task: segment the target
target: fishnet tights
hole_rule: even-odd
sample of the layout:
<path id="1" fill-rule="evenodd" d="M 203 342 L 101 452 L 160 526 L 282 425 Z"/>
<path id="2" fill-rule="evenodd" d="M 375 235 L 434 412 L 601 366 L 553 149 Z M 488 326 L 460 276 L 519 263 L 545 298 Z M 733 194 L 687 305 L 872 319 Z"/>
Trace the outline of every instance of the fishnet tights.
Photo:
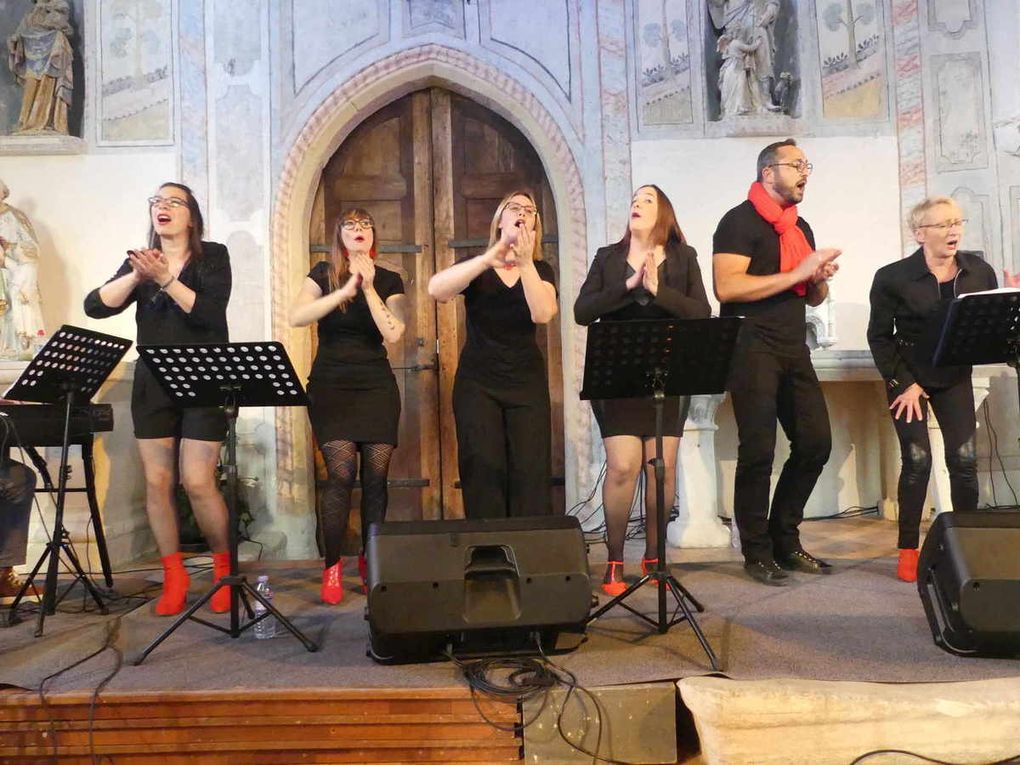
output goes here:
<path id="1" fill-rule="evenodd" d="M 394 447 L 390 444 L 372 443 L 359 443 L 343 440 L 334 440 L 321 445 L 321 449 L 328 473 L 327 485 L 322 495 L 320 507 L 320 522 L 325 550 L 325 567 L 329 568 L 340 559 L 342 545 L 349 521 L 352 489 L 357 472 L 357 460 L 359 451 L 361 456 L 361 533 L 363 550 L 367 542 L 367 531 L 371 523 L 384 521 L 388 501 L 387 480 L 389 464 Z"/>

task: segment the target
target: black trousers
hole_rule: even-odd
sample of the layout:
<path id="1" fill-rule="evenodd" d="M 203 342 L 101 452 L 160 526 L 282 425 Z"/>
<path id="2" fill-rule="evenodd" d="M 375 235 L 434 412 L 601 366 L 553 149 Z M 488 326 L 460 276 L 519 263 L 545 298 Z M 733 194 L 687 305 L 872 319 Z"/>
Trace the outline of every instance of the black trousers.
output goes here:
<path id="1" fill-rule="evenodd" d="M 36 474 L 20 462 L 9 460 L 0 462 L 0 568 L 24 565 L 26 556 L 30 515 L 36 483 Z"/>
<path id="2" fill-rule="evenodd" d="M 899 549 L 913 549 L 919 547 L 919 527 L 931 472 L 932 460 L 928 428 L 929 404 L 934 413 L 943 435 L 945 447 L 944 457 L 949 472 L 952 507 L 956 511 L 976 510 L 978 501 L 978 488 L 975 438 L 976 420 L 972 384 L 969 376 L 948 389 L 926 391 L 930 398 L 920 400 L 925 419 L 906 422 L 904 415 L 894 421 L 901 452 L 901 471 L 898 483 L 899 522 L 898 545 Z M 889 390 L 888 399 L 891 404 L 896 394 Z"/>
<path id="3" fill-rule="evenodd" d="M 793 356 L 780 356 L 763 347 L 758 341 L 742 339 L 734 356 L 729 389 L 732 397 L 739 442 L 734 494 L 734 512 L 740 535 L 743 555 L 747 561 L 767 560 L 801 549 L 799 533 L 804 507 L 829 456 L 831 449 L 831 433 L 826 404 L 806 346 Z M 769 495 L 775 448 L 777 420 L 790 442 L 791 453 L 783 467 L 770 507 Z"/>
<path id="4" fill-rule="evenodd" d="M 525 384 L 505 387 L 488 385 L 458 373 L 453 390 L 453 405 L 457 434 L 459 471 L 466 517 L 473 519 L 546 515 L 551 513 L 551 417 L 547 382 L 544 375 L 536 375 Z"/>

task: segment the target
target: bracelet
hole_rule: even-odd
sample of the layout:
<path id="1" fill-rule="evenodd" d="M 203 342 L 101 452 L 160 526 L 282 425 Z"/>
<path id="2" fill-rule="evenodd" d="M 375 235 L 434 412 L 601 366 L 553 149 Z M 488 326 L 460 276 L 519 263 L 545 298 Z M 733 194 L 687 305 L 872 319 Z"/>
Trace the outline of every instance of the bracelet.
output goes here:
<path id="1" fill-rule="evenodd" d="M 160 291 L 165 291 L 177 278 L 175 275 L 171 275 L 170 279 L 164 284 L 159 287 Z"/>

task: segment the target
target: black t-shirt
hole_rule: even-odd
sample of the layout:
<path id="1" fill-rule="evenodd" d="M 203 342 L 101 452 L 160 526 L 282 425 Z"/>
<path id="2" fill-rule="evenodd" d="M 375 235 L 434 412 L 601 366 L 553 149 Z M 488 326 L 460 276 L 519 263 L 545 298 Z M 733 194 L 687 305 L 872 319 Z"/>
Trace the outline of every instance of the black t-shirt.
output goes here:
<path id="1" fill-rule="evenodd" d="M 507 287 L 496 272 L 490 268 L 473 280 L 464 290 L 467 336 L 458 367 L 458 375 L 485 382 L 503 385 L 512 385 L 526 380 L 536 373 L 544 375 L 544 361 L 535 339 L 536 326 L 527 303 L 523 284 L 520 279 L 511 287 Z M 542 280 L 555 285 L 555 276 L 552 268 L 546 261 L 535 261 L 536 271 Z"/>
<path id="2" fill-rule="evenodd" d="M 955 279 L 951 279 L 947 281 L 939 283 L 940 297 L 941 300 L 952 300 L 955 296 Z"/>
<path id="3" fill-rule="evenodd" d="M 805 298 L 790 289 L 757 301 L 722 303 L 720 310 L 720 316 L 747 316 L 744 330 L 772 351 L 789 354 L 798 352 L 806 342 Z M 779 237 L 772 226 L 759 215 L 748 199 L 725 214 L 718 225 L 713 238 L 713 252 L 738 254 L 752 258 L 747 270 L 748 275 L 772 275 L 780 272 L 780 254 Z M 811 227 L 800 217 L 797 222 L 812 249 L 816 247 Z"/>
<path id="4" fill-rule="evenodd" d="M 337 309 L 318 320 L 318 348 L 309 378 L 336 383 L 346 387 L 370 386 L 391 375 L 382 336 L 372 316 L 364 293 L 359 289 L 344 311 Z M 374 282 L 376 291 L 384 303 L 391 295 L 404 294 L 404 285 L 399 275 L 376 264 Z M 330 290 L 328 279 L 329 265 L 325 260 L 315 265 L 308 274 L 325 296 Z"/>
<path id="5" fill-rule="evenodd" d="M 226 314 L 232 283 L 228 251 L 224 245 L 213 242 L 202 242 L 202 256 L 187 261 L 177 280 L 193 290 L 196 296 L 191 312 L 187 313 L 152 281 L 146 281 L 138 285 L 121 306 L 111 308 L 102 303 L 98 288 L 88 294 L 84 302 L 85 314 L 93 318 L 106 318 L 123 312 L 132 303 L 136 303 L 137 344 L 141 345 L 152 344 L 190 344 L 228 342 Z M 126 259 L 110 282 L 131 272 L 130 262 Z"/>

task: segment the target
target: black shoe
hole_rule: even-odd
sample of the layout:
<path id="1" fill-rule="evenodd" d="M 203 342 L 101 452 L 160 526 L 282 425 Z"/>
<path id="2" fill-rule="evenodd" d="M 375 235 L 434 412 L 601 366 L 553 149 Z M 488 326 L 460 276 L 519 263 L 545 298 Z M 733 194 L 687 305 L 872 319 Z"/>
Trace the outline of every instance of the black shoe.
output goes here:
<path id="1" fill-rule="evenodd" d="M 754 579 L 768 586 L 786 586 L 789 582 L 789 575 L 784 571 L 772 560 L 764 561 L 749 561 L 744 564 L 745 571 Z"/>
<path id="2" fill-rule="evenodd" d="M 776 561 L 779 567 L 786 570 L 793 571 L 798 571 L 815 574 L 832 574 L 835 568 L 830 564 L 822 560 L 817 558 L 803 550 L 796 550 L 784 556 L 776 556 Z"/>

